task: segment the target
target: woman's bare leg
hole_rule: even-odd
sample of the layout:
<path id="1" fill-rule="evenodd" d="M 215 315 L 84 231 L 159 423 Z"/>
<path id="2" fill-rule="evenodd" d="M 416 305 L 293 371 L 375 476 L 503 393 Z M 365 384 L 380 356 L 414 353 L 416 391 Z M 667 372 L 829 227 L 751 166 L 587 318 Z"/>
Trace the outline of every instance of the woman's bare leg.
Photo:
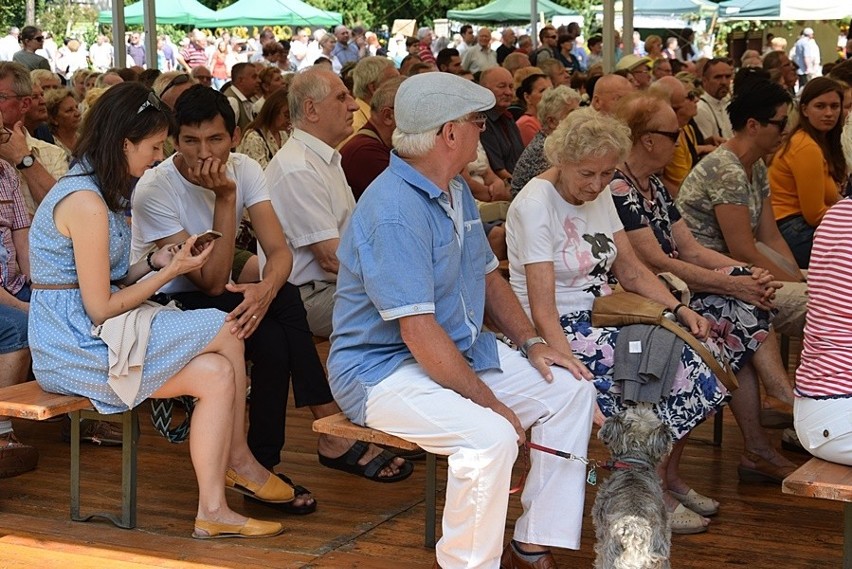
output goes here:
<path id="1" fill-rule="evenodd" d="M 792 386 L 785 365 L 781 358 L 780 347 L 775 333 L 771 329 L 766 339 L 754 354 L 751 360 L 765 389 L 766 394 L 788 405 L 792 406 L 794 398 Z"/>
<path id="2" fill-rule="evenodd" d="M 671 495 L 670 490 L 675 492 L 684 494 L 689 491 L 689 486 L 680 478 L 679 467 L 683 451 L 685 447 L 688 435 L 673 443 L 672 451 L 663 459 L 657 469 L 657 472 L 662 484 L 664 502 L 668 511 L 673 512 L 681 503 Z M 711 521 L 707 518 L 702 516 L 702 522 L 704 526 L 708 526 Z"/>
<path id="3" fill-rule="evenodd" d="M 750 362 L 736 373 L 739 384 L 739 388 L 732 394 L 730 406 L 743 436 L 745 450 L 758 455 L 774 465 L 785 467 L 795 465 L 777 452 L 759 421 L 760 401 L 759 387 L 754 367 Z M 745 466 L 754 466 L 743 456 L 740 463 Z"/>
<path id="4" fill-rule="evenodd" d="M 224 496 L 225 473 L 233 432 L 232 424 L 221 419 L 234 415 L 234 375 L 230 362 L 222 355 L 208 352 L 200 354 L 194 358 L 179 372 L 159 388 L 152 396 L 156 398 L 166 398 L 187 395 L 197 398 L 192 420 L 193 426 L 190 432 L 190 453 L 199 488 L 198 519 L 231 524 L 243 524 L 247 519 L 230 510 Z"/>

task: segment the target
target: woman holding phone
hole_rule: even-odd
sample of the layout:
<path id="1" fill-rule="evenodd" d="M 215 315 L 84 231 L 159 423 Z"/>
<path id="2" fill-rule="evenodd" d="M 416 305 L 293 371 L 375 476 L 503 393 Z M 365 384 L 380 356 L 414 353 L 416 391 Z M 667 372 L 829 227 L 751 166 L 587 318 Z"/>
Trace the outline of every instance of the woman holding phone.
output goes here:
<path id="1" fill-rule="evenodd" d="M 171 247 L 153 251 L 135 265 L 129 265 L 131 234 L 123 215 L 128 204 L 132 182 L 163 157 L 162 148 L 172 119 L 162 102 L 150 90 L 137 83 L 125 83 L 111 88 L 93 105 L 84 124 L 68 174 L 57 183 L 39 207 L 30 229 L 32 288 L 29 331 L 34 373 L 39 384 L 47 391 L 88 397 L 100 413 L 119 413 L 136 406 L 149 397 L 166 398 L 187 395 L 197 399 L 190 438 L 190 452 L 200 491 L 193 536 L 200 539 L 230 537 L 263 537 L 276 535 L 283 530 L 280 523 L 251 520 L 231 510 L 225 500 L 225 472 L 258 487 L 257 497 L 284 504 L 294 499 L 293 489 L 260 465 L 253 457 L 246 443 L 244 418 L 246 381 L 242 343 L 224 327 L 225 313 L 213 309 L 182 312 L 153 305 L 146 300 L 172 278 L 199 268 L 208 260 L 213 244 L 198 246 L 197 236 L 189 237 L 185 247 Z M 134 347 L 113 340 L 109 331 L 128 322 L 133 315 Z M 127 355 L 118 359 L 110 354 L 117 350 Z M 129 364 L 130 373 L 118 371 Z"/>

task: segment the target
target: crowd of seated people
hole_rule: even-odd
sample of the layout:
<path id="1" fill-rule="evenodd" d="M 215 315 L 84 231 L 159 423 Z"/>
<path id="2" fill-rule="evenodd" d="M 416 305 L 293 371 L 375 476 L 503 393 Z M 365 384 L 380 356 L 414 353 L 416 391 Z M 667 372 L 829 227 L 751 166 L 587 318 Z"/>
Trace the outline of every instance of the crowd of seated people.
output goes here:
<path id="1" fill-rule="evenodd" d="M 689 432 L 729 403 L 743 435 L 740 480 L 780 483 L 796 466 L 774 446 L 766 427 L 783 428 L 783 443 L 848 464 L 848 433 L 826 423 L 850 397 L 850 378 L 831 350 L 846 304 L 831 288 L 844 268 L 830 262 L 844 251 L 850 173 L 847 118 L 852 104 L 852 62 L 841 63 L 795 92 L 784 53 L 751 54 L 739 71 L 729 58 L 679 57 L 688 45 L 650 36 L 645 54 L 626 54 L 610 74 L 584 48 L 576 30 L 542 27 L 537 51 L 506 31 L 498 39 L 485 27 L 448 46 L 423 27 L 402 58 L 371 49 L 362 31 L 339 26 L 330 34 L 298 34 L 284 45 L 267 29 L 259 35 L 256 56 L 231 57 L 231 39 L 191 34 L 173 69 L 81 69 L 64 77 L 42 67 L 31 50 L 21 56 L 40 68 L 0 61 L 0 265 L 0 361 L 8 371 L 0 386 L 33 376 L 47 390 L 88 396 L 99 410 L 116 413 L 150 398 L 197 397 L 189 443 L 200 490 L 194 537 L 267 536 L 282 532 L 282 524 L 248 519 L 222 506 L 226 487 L 286 514 L 310 514 L 318 508 L 312 492 L 280 473 L 288 392 L 317 419 L 339 412 L 460 460 L 470 449 L 435 436 L 444 419 L 370 415 L 374 393 L 376 410 L 428 400 L 430 390 L 409 393 L 399 377 L 427 377 L 441 389 L 434 402 L 458 395 L 506 420 L 510 439 L 547 413 L 522 408 L 487 371 L 505 362 L 520 374 L 530 365 L 505 355 L 519 349 L 547 379 L 550 366 L 563 367 L 559 380 L 587 382 L 588 422 L 570 427 L 577 437 L 628 405 L 612 377 L 620 328 L 591 326 L 592 301 L 620 286 L 662 304 L 738 376 L 739 388 L 731 393 L 689 345 L 674 351 L 674 380 L 650 402 L 677 442 L 659 471 L 673 533 L 704 532 L 723 503 L 697 492 L 678 472 Z M 401 482 L 414 468 L 402 453 L 338 437 L 320 436 L 316 450 L 321 465 L 379 482 Z M 495 561 L 500 549 L 465 553 L 459 531 L 479 531 L 462 508 L 447 508 L 438 557 L 444 567 Z M 108 330 L 132 316 L 147 347 L 140 377 L 115 376 Z M 0 416 L 0 477 L 35 469 L 39 453 L 15 435 L 11 421 Z M 518 530 L 501 566 L 542 562 L 548 545 L 574 547 L 576 543 Z M 805 338 L 800 383 L 790 382 L 775 333 Z M 324 370 L 311 336 L 332 339 L 330 376 Z M 108 425 L 92 423 L 82 433 L 88 441 L 120 439 Z M 689 288 L 673 290 L 653 275 L 670 272 Z M 483 320 L 507 335 L 506 343 L 485 336 Z M 493 477 L 496 465 L 471 462 L 477 476 Z M 195 237 L 211 229 L 222 237 L 195 247 Z M 466 487 L 452 467 L 448 496 Z M 147 301 L 153 298 L 178 301 L 181 311 Z M 506 259 L 511 287 L 494 271 Z M 114 387 L 115 380 L 135 383 L 131 393 Z M 532 505 L 519 529 L 541 513 Z M 103 337 L 89 337 L 91 323 L 103 327 Z"/>

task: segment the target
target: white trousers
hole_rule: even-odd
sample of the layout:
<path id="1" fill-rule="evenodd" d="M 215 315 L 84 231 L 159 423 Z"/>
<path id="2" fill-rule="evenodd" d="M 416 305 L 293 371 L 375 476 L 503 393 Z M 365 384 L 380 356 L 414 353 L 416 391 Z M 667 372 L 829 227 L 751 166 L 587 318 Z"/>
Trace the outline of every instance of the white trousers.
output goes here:
<path id="1" fill-rule="evenodd" d="M 435 383 L 413 359 L 369 391 L 366 409 L 366 425 L 418 444 L 426 451 L 448 456 L 448 478 L 442 526 L 443 534 L 436 548 L 437 561 L 443 569 L 474 568 L 493 569 L 499 567 L 511 480 L 511 470 L 518 453 L 517 436 L 511 424 L 501 416 Z M 576 379 L 564 369 L 553 367 L 554 382 L 549 383 L 518 353 L 498 342 L 502 372 L 488 371 L 480 376 L 501 401 L 515 412 L 524 428 L 532 427 L 531 441 L 586 457 L 596 393 L 592 383 Z M 586 471 L 583 463 L 532 450 L 531 467 L 521 499 L 524 512 L 516 522 L 514 538 L 522 542 L 576 549 L 580 546 Z"/>
<path id="2" fill-rule="evenodd" d="M 811 454 L 824 460 L 852 466 L 852 398 L 836 399 L 817 399 L 797 397 L 794 402 L 794 427 L 801 443 Z"/>

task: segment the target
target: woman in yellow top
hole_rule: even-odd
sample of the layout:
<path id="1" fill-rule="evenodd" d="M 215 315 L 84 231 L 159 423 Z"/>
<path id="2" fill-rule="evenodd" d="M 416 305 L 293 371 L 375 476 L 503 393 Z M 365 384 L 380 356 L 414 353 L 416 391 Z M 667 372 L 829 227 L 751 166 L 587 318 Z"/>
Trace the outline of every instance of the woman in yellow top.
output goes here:
<path id="1" fill-rule="evenodd" d="M 809 264 L 814 232 L 830 206 L 840 200 L 840 188 L 846 178 L 846 166 L 840 142 L 842 127 L 841 114 L 843 105 L 844 87 L 832 79 L 820 77 L 808 82 L 802 92 L 798 106 L 799 122 L 793 129 L 786 144 L 774 157 L 768 171 L 772 203 L 776 222 L 782 235 L 789 245 L 800 268 L 806 269 Z"/>

